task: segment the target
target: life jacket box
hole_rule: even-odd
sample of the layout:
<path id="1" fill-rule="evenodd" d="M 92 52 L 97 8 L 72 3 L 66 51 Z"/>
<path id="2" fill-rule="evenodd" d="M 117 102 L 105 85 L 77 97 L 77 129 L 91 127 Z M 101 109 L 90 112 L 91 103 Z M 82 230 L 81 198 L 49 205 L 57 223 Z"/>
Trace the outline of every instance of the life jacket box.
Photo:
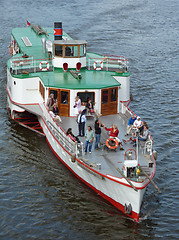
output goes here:
<path id="1" fill-rule="evenodd" d="M 125 176 L 128 177 L 130 177 L 128 175 L 129 171 L 128 170 L 132 168 L 135 168 L 137 165 L 137 160 L 125 160 L 124 162 L 123 171 Z"/>

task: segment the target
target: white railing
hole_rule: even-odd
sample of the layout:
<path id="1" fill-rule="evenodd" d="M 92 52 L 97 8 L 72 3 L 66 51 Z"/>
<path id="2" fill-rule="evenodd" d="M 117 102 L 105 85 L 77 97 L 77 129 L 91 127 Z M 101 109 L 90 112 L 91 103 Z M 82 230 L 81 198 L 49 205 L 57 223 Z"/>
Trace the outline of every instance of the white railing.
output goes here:
<path id="1" fill-rule="evenodd" d="M 120 101 L 121 107 L 121 113 L 128 117 L 129 118 L 133 115 L 137 117 L 135 113 L 126 105 L 128 103 L 126 102 Z M 149 133 L 147 141 L 145 143 L 143 151 L 144 155 L 147 151 L 151 156 L 152 152 L 152 148 L 153 140 L 150 134 L 151 133 Z"/>
<path id="2" fill-rule="evenodd" d="M 41 103 L 40 106 L 43 112 L 43 117 L 49 129 L 52 133 L 53 135 L 61 145 L 71 153 L 76 153 L 76 156 L 78 152 L 77 145 L 70 137 L 66 135 L 65 131 L 57 124 L 50 114 L 46 107 L 44 103 Z"/>
<path id="3" fill-rule="evenodd" d="M 105 55 L 102 57 L 92 58 L 88 58 L 87 61 L 87 66 L 88 70 L 99 70 L 112 71 L 116 71 L 127 72 L 128 70 L 128 59 L 122 56 Z"/>
<path id="4" fill-rule="evenodd" d="M 11 70 L 13 74 L 21 74 L 26 72 L 31 73 L 45 71 L 53 71 L 52 59 L 34 59 L 33 56 L 29 56 L 15 57 L 15 56 L 11 58 L 10 62 L 11 66 Z"/>

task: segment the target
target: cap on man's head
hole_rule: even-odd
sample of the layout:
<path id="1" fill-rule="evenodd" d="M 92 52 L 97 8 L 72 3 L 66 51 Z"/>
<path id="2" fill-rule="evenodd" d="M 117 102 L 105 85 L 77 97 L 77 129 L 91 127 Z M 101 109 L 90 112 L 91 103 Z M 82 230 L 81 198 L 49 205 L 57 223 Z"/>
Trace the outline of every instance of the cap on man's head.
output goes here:
<path id="1" fill-rule="evenodd" d="M 137 119 L 140 119 L 140 116 L 138 116 Z"/>

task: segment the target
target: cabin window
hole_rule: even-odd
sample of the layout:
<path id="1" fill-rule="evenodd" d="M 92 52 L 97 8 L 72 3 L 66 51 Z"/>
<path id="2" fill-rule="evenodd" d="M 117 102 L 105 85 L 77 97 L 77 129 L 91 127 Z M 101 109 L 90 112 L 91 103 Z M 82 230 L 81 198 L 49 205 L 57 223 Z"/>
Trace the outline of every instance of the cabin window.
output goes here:
<path id="1" fill-rule="evenodd" d="M 61 104 L 68 104 L 68 92 L 64 91 L 61 91 Z"/>
<path id="2" fill-rule="evenodd" d="M 54 45 L 55 52 L 55 56 L 59 56 L 62 57 L 63 55 L 63 46 L 59 45 Z"/>
<path id="3" fill-rule="evenodd" d="M 54 44 L 54 54 L 55 56 L 64 57 L 68 57 L 66 58 L 73 57 L 82 57 L 86 56 L 86 46 L 85 44 L 79 45 L 64 45 Z"/>
<path id="4" fill-rule="evenodd" d="M 103 104 L 108 102 L 108 90 L 103 90 L 102 93 L 102 102 Z"/>
<path id="5" fill-rule="evenodd" d="M 118 89 L 114 88 L 112 89 L 111 90 L 111 102 L 115 102 L 117 97 L 117 90 Z"/>
<path id="6" fill-rule="evenodd" d="M 86 45 L 80 45 L 80 57 L 82 57 L 86 56 Z"/>
<path id="7" fill-rule="evenodd" d="M 73 56 L 73 53 L 72 46 L 66 46 L 65 49 L 65 57 Z"/>
<path id="8" fill-rule="evenodd" d="M 83 106 L 84 105 L 87 103 L 88 99 L 91 99 L 92 102 L 95 103 L 95 93 L 93 92 L 78 92 L 77 94 L 81 100 Z"/>
<path id="9" fill-rule="evenodd" d="M 78 57 L 78 46 L 71 46 L 67 45 L 69 46 L 64 46 L 65 52 L 64 57 Z"/>

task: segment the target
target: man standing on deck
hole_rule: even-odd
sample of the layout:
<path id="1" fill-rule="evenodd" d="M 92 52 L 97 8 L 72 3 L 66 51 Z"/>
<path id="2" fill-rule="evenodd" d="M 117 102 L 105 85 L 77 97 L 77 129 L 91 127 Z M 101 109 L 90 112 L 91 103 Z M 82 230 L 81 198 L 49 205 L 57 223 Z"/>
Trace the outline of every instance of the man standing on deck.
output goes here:
<path id="1" fill-rule="evenodd" d="M 83 115 L 80 109 L 79 112 L 77 119 L 78 127 L 79 131 L 79 135 L 78 136 L 84 137 L 85 132 L 85 128 L 86 118 L 84 114 Z"/>
<path id="2" fill-rule="evenodd" d="M 91 127 L 92 126 L 88 126 L 88 130 L 87 128 L 85 135 L 86 140 L 85 147 L 85 153 L 87 153 L 88 146 L 89 144 L 89 152 L 91 155 L 92 146 L 94 138 L 94 133 Z"/>

